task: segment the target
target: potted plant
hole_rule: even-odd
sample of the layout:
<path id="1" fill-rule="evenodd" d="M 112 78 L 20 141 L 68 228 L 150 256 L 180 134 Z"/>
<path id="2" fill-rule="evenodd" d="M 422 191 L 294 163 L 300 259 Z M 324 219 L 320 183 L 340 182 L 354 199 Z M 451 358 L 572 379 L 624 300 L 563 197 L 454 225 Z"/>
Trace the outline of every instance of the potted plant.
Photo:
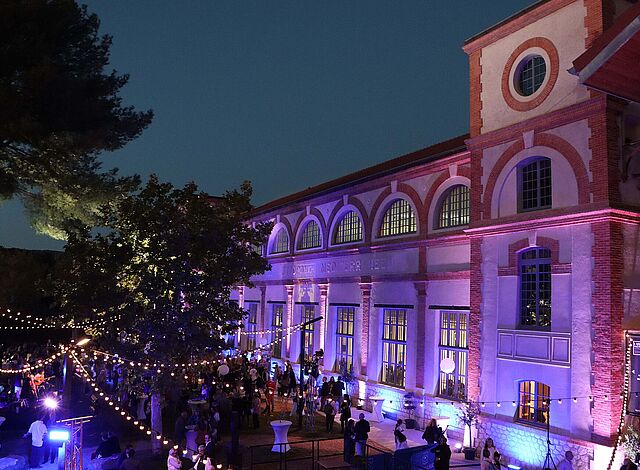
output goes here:
<path id="1" fill-rule="evenodd" d="M 478 420 L 480 413 L 480 409 L 477 403 L 473 401 L 470 401 L 463 404 L 459 411 L 459 418 L 465 427 L 465 435 L 463 445 L 463 450 L 466 460 L 474 460 L 475 458 L 476 449 L 472 445 L 472 427 Z M 468 441 L 467 436 L 466 429 L 468 429 Z"/>
<path id="2" fill-rule="evenodd" d="M 404 409 L 408 416 L 405 420 L 406 428 L 409 429 L 416 429 L 416 421 L 414 417 L 415 410 L 417 406 L 417 401 L 415 396 L 413 392 L 411 392 L 404 395 Z"/>

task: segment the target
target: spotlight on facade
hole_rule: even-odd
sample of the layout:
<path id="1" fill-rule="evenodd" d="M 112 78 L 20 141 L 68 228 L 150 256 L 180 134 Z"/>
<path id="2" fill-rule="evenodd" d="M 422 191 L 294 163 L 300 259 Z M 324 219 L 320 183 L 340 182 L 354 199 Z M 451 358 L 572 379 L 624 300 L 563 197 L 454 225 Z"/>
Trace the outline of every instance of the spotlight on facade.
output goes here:
<path id="1" fill-rule="evenodd" d="M 514 464 L 508 464 L 507 467 L 508 469 L 515 470 L 521 470 L 521 467 Z"/>
<path id="2" fill-rule="evenodd" d="M 460 453 L 462 450 L 462 443 L 459 442 L 455 444 L 455 448 L 457 453 Z"/>

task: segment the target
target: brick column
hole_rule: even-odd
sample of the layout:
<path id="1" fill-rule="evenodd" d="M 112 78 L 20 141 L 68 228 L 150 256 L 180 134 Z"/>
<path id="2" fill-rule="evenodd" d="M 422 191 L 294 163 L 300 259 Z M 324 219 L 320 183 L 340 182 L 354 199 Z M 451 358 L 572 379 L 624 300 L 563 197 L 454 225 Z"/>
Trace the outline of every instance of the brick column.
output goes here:
<path id="1" fill-rule="evenodd" d="M 327 283 L 318 284 L 320 296 L 319 303 L 319 315 L 323 317 L 319 324 L 318 330 L 319 334 L 319 349 L 325 350 L 325 338 L 326 326 L 328 310 L 328 296 L 329 284 Z"/>
<path id="2" fill-rule="evenodd" d="M 292 284 L 285 285 L 287 295 L 287 299 L 286 310 L 283 321 L 285 328 L 289 328 L 293 323 L 294 301 L 293 295 L 294 289 L 294 285 Z M 291 359 L 290 355 L 291 347 L 291 335 L 289 335 L 290 331 L 286 330 L 283 334 L 287 334 L 285 343 L 285 357 Z"/>
<path id="3" fill-rule="evenodd" d="M 267 329 L 266 320 L 266 286 L 259 286 L 260 292 L 260 309 L 258 323 L 257 329 L 263 331 Z M 271 339 L 265 335 L 261 335 L 258 339 L 258 344 L 265 344 Z"/>
<path id="4" fill-rule="evenodd" d="M 607 220 L 591 224 L 594 240 L 592 254 L 594 263 L 593 276 L 593 292 L 592 303 L 594 311 L 592 317 L 593 351 L 593 361 L 592 365 L 593 381 L 592 391 L 594 398 L 592 413 L 593 423 L 593 440 L 609 445 L 614 444 L 622 403 L 620 397 L 624 383 L 624 332 L 622 327 L 623 313 L 623 276 L 624 256 L 622 226 L 618 223 Z"/>
<path id="5" fill-rule="evenodd" d="M 470 257 L 471 261 L 470 266 L 470 303 L 469 326 L 468 381 L 468 398 L 471 400 L 478 400 L 480 393 L 480 369 L 481 351 L 480 347 L 481 341 L 481 314 L 482 292 L 482 239 L 478 238 L 471 238 L 470 243 L 470 248 L 471 252 Z"/>
<path id="6" fill-rule="evenodd" d="M 367 375 L 367 369 L 368 353 L 370 330 L 371 296 L 372 282 L 362 282 L 359 284 L 361 291 L 362 328 L 360 333 L 361 337 L 360 350 L 360 362 L 361 360 L 360 371 L 360 375 Z"/>
<path id="7" fill-rule="evenodd" d="M 427 285 L 427 281 L 415 282 L 414 284 L 417 296 L 416 315 L 416 335 L 417 339 L 416 358 L 416 377 L 415 382 L 417 388 L 424 388 L 425 351 L 426 342 L 425 339 L 426 333 L 425 329 L 426 313 L 427 304 L 426 306 Z"/>

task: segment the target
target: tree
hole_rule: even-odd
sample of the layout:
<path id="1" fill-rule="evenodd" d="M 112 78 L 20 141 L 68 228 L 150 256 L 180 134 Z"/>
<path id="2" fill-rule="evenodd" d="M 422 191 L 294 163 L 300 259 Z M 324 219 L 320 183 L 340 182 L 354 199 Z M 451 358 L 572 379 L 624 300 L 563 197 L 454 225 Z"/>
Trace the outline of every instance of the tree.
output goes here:
<path id="1" fill-rule="evenodd" d="M 117 150 L 136 137 L 151 123 L 152 111 L 138 112 L 132 107 L 123 105 L 119 92 L 128 80 L 128 76 L 104 71 L 109 62 L 111 36 L 98 34 L 99 18 L 71 0 L 8 0 L 0 3 L 0 133 L 0 201 L 19 196 L 31 216 L 32 225 L 40 232 L 62 239 L 70 225 L 93 224 L 99 207 L 117 196 L 135 189 L 139 183 L 138 177 L 120 177 L 117 170 L 102 171 L 98 156 L 101 152 Z"/>
<path id="2" fill-rule="evenodd" d="M 226 193 L 224 197 L 213 199 L 201 191 L 192 183 L 179 190 L 153 176 L 139 193 L 125 197 L 116 204 L 104 209 L 101 229 L 92 231 L 85 229 L 80 235 L 71 234 L 60 263 L 56 285 L 64 310 L 71 311 L 77 320 L 102 318 L 119 315 L 120 334 L 112 328 L 104 332 L 103 344 L 125 357 L 134 357 L 147 362 L 177 363 L 192 362 L 202 358 L 204 351 L 220 351 L 224 346 L 223 334 L 235 333 L 244 312 L 229 296 L 234 285 L 250 285 L 250 277 L 269 269 L 269 264 L 253 248 L 263 243 L 271 228 L 271 223 L 248 225 L 243 221 L 250 209 L 251 186 L 246 182 L 239 190 Z M 166 372 L 154 376 L 156 391 L 170 382 Z M 156 416 L 154 430 L 162 422 Z M 158 414 L 159 406 L 156 393 L 155 406 Z M 152 423 L 154 401 L 152 396 Z"/>

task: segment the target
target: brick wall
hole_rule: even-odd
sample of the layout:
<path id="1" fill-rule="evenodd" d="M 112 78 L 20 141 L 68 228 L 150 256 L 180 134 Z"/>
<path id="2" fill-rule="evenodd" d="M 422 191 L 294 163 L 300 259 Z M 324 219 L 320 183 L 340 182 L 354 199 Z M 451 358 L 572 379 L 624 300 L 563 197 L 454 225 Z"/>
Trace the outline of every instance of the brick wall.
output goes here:
<path id="1" fill-rule="evenodd" d="M 481 312 L 482 290 L 482 272 L 481 268 L 482 260 L 482 240 L 478 238 L 471 238 L 470 289 L 469 340 L 468 373 L 468 398 L 472 400 L 478 400 L 480 393 L 480 369 L 481 351 L 480 347 L 482 339 L 481 330 Z"/>

